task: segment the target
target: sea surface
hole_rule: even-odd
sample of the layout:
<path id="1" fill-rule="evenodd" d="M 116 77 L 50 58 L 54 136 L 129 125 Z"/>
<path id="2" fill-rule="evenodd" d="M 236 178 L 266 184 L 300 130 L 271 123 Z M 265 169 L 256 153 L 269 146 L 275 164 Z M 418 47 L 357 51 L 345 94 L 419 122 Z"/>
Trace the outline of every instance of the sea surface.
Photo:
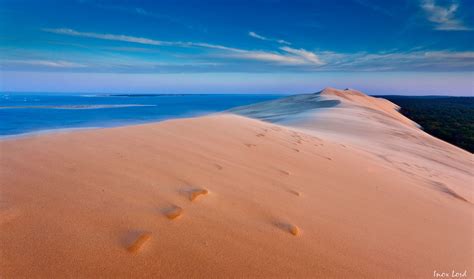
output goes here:
<path id="1" fill-rule="evenodd" d="M 160 94 L 138 95 L 104 95 L 69 95 L 47 94 L 20 94 L 16 93 L 8 94 L 2 93 L 0 97 L 0 137 L 5 137 L 30 133 L 47 132 L 64 129 L 98 128 L 131 125 L 177 118 L 193 117 L 226 110 L 234 107 L 251 104 L 283 97 L 283 95 L 253 94 L 228 94 L 172 95 Z"/>

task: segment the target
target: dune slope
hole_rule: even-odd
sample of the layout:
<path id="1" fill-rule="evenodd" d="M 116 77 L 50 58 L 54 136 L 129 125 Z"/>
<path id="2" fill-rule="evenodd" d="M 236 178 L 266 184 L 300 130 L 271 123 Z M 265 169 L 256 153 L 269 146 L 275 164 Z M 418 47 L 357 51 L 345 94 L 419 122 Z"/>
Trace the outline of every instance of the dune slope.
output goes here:
<path id="1" fill-rule="evenodd" d="M 418 180 L 419 185 L 447 192 L 473 203 L 472 178 L 473 157 L 470 153 L 436 138 L 422 131 L 418 125 L 398 112 L 398 106 L 384 99 L 371 97 L 359 91 L 350 89 L 342 90 L 327 88 L 322 91 L 314 94 L 298 95 L 287 98 L 234 109 L 231 112 L 288 126 L 301 132 L 321 137 L 330 141 L 348 145 L 359 150 L 362 150 L 373 156 L 375 160 L 383 160 L 390 167 L 410 175 L 413 179 Z"/>
<path id="2" fill-rule="evenodd" d="M 368 278 L 433 277 L 433 271 L 473 270 L 472 225 L 472 159 L 470 154 L 426 135 L 407 119 L 397 113 L 393 104 L 358 93 L 328 89 L 319 94 L 310 94 L 238 109 L 233 112 L 276 122 L 270 123 L 233 114 L 224 114 L 127 127 L 41 135 L 0 141 L 0 276 L 5 277 L 66 277 L 240 277 L 333 277 Z"/>

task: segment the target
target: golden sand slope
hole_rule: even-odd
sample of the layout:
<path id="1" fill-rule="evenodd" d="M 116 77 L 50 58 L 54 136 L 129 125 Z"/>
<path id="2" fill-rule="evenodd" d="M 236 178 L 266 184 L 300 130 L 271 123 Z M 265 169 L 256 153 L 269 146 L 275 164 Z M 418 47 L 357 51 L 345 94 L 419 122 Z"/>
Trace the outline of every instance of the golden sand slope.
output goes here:
<path id="1" fill-rule="evenodd" d="M 296 125 L 300 130 L 228 114 L 127 127 L 41 135 L 0 141 L 0 277 L 65 277 L 225 277 L 351 277 L 387 278 L 414 277 L 432 278 L 434 270 L 449 272 L 453 270 L 473 272 L 472 221 L 473 217 L 471 159 L 470 154 L 426 135 L 393 110 L 393 104 L 383 101 L 372 107 L 373 100 L 365 96 L 351 96 L 365 100 L 342 100 L 347 95 L 318 94 L 321 100 L 340 100 L 336 105 L 307 110 L 302 114 L 277 118 L 285 125 Z M 364 137 L 364 127 L 375 134 Z"/>

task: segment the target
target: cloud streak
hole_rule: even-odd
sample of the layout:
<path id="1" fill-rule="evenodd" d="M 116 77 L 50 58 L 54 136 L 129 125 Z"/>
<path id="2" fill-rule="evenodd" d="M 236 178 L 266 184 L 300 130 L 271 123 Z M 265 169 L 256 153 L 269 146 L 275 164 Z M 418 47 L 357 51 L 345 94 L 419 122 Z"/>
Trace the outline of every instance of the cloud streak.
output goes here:
<path id="1" fill-rule="evenodd" d="M 75 72 L 120 73 L 175 73 L 218 72 L 222 73 L 231 72 L 267 73 L 290 72 L 346 72 L 350 71 L 365 72 L 398 72 L 402 71 L 419 72 L 472 72 L 474 68 L 474 51 L 456 51 L 444 50 L 432 51 L 414 50 L 405 52 L 389 51 L 370 53 L 365 52 L 347 53 L 340 53 L 322 50 L 316 58 L 309 52 L 305 54 L 305 50 L 288 48 L 280 53 L 265 51 L 249 51 L 212 53 L 207 55 L 192 55 L 184 57 L 179 61 L 171 61 L 157 60 L 155 55 L 135 57 L 133 55 L 109 56 L 101 54 L 95 57 L 90 57 L 80 63 L 68 60 L 69 53 L 59 53 L 56 60 L 40 59 L 48 55 L 40 52 L 30 53 L 31 59 L 2 59 L 2 70 L 12 70 L 27 71 L 33 69 L 44 71 Z"/>
<path id="2" fill-rule="evenodd" d="M 43 67 L 62 68 L 81 68 L 88 67 L 84 64 L 83 64 L 62 60 L 49 60 L 27 59 L 21 59 L 17 60 L 13 59 L 5 59 L 7 60 L 2 60 L 4 64 L 5 63 L 16 65 L 24 65 L 39 66 Z"/>
<path id="3" fill-rule="evenodd" d="M 287 47 L 281 47 L 280 49 L 286 52 L 294 55 L 301 58 L 310 63 L 316 65 L 324 65 L 325 63 L 321 60 L 319 56 L 312 52 L 308 51 L 304 49 L 298 49 Z"/>
<path id="4" fill-rule="evenodd" d="M 420 5 L 426 14 L 429 21 L 435 24 L 434 28 L 435 30 L 450 31 L 468 31 L 473 29 L 464 25 L 463 21 L 456 16 L 457 12 L 459 8 L 459 3 L 453 0 L 450 5 L 444 6 L 439 5 L 433 0 L 421 0 Z"/>
<path id="5" fill-rule="evenodd" d="M 266 37 L 258 34 L 256 32 L 250 31 L 248 34 L 249 36 L 260 40 L 267 41 L 276 42 L 282 44 L 291 45 L 291 43 L 287 41 L 279 39 L 275 39 Z"/>
<path id="6" fill-rule="evenodd" d="M 51 70 L 114 72 L 196 72 L 276 72 L 281 71 L 304 72 L 341 71 L 363 71 L 367 72 L 392 71 L 426 71 L 430 72 L 443 71 L 474 71 L 474 51 L 431 50 L 429 51 L 418 48 L 405 51 L 393 50 L 388 51 L 343 53 L 330 51 L 321 51 L 315 52 L 300 48 L 286 46 L 278 46 L 274 49 L 266 50 L 251 50 L 201 42 L 166 41 L 133 36 L 87 32 L 82 32 L 66 28 L 59 29 L 43 29 L 47 32 L 63 35 L 146 45 L 151 47 L 145 49 L 152 51 L 148 54 L 142 48 L 138 48 L 125 44 L 112 47 L 111 51 L 118 51 L 121 55 L 102 53 L 93 53 L 80 63 L 68 62 L 69 57 L 67 53 L 55 55 L 56 60 L 49 60 L 44 57 L 51 57 L 51 53 L 32 53 L 28 55 L 32 60 L 3 60 L 3 69 L 26 69 L 28 65 L 43 69 L 47 68 Z M 166 57 L 158 57 L 153 54 L 154 47 L 167 46 L 189 48 L 195 48 L 196 52 L 189 53 L 174 57 L 171 61 Z M 11 55 L 4 58 L 11 59 Z M 139 53 L 138 57 L 134 52 Z"/>
<path id="7" fill-rule="evenodd" d="M 119 41 L 133 43 L 148 45 L 157 46 L 169 46 L 192 47 L 202 47 L 216 49 L 227 50 L 231 50 L 233 49 L 224 46 L 212 44 L 203 43 L 185 42 L 180 42 L 164 41 L 146 38 L 132 36 L 112 34 L 105 34 L 89 32 L 82 32 L 67 28 L 45 28 L 41 30 L 46 32 L 64 35 L 90 38 L 106 40 L 115 41 Z"/>
<path id="8" fill-rule="evenodd" d="M 238 53 L 231 53 L 227 55 L 220 57 L 235 58 L 251 60 L 274 63 L 282 65 L 295 66 L 308 66 L 313 65 L 315 66 L 320 65 L 299 55 L 283 54 L 271 52 L 261 51 L 246 51 Z"/>
<path id="9" fill-rule="evenodd" d="M 343 54 L 341 53 L 325 52 L 321 53 L 321 57 L 327 61 L 327 67 L 323 67 L 319 70 L 329 70 L 338 71 L 342 70 L 349 71 L 383 72 L 396 71 L 426 71 L 430 72 L 443 71 L 472 71 L 474 68 L 474 52 L 470 51 L 461 52 L 457 51 L 442 50 L 436 51 L 431 51 L 413 50 L 415 51 L 399 52 L 394 51 L 390 52 L 367 53 L 363 52 Z"/>
<path id="10" fill-rule="evenodd" d="M 116 41 L 141 44 L 155 46 L 195 47 L 222 51 L 225 53 L 218 55 L 222 57 L 226 56 L 229 57 L 268 62 L 273 62 L 278 64 L 291 65 L 320 65 L 324 64 L 315 53 L 302 49 L 295 49 L 288 47 L 281 47 L 280 49 L 282 53 L 267 51 L 248 50 L 224 46 L 222 45 L 197 42 L 167 41 L 158 40 L 140 37 L 112 34 L 105 34 L 89 32 L 82 32 L 67 28 L 61 28 L 55 29 L 47 28 L 42 30 L 46 32 L 70 36 L 91 38 L 105 40 Z"/>

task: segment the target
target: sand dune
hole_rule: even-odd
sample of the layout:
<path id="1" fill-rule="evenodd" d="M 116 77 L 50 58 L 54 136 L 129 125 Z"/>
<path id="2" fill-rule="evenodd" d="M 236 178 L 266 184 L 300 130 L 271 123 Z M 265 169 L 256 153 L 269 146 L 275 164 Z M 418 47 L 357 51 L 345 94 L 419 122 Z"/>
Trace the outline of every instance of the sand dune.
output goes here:
<path id="1" fill-rule="evenodd" d="M 448 193 L 473 203 L 472 178 L 473 159 L 472 154 L 431 136 L 420 130 L 419 125 L 399 113 L 396 105 L 384 99 L 370 97 L 356 90 L 339 90 L 332 88 L 327 88 L 319 93 L 315 94 L 300 95 L 288 98 L 234 109 L 231 112 L 288 126 L 307 134 L 314 135 L 364 151 L 373 156 L 375 160 L 384 161 L 391 167 L 410 175 L 415 179 L 419 180 L 419 184 Z M 295 103 L 304 103 L 305 108 L 295 112 L 296 108 Z M 325 109 L 322 104 L 334 104 Z"/>
<path id="2" fill-rule="evenodd" d="M 412 122 L 398 113 L 395 105 L 385 100 L 372 98 L 354 90 L 326 89 L 320 93 L 295 96 L 235 109 L 226 114 L 126 127 L 40 135 L 0 141 L 0 276 L 5 277 L 161 277 L 184 278 L 197 277 L 392 278 L 432 278 L 434 270 L 444 272 L 459 271 L 473 273 L 473 239 L 472 154 L 427 135 Z"/>

